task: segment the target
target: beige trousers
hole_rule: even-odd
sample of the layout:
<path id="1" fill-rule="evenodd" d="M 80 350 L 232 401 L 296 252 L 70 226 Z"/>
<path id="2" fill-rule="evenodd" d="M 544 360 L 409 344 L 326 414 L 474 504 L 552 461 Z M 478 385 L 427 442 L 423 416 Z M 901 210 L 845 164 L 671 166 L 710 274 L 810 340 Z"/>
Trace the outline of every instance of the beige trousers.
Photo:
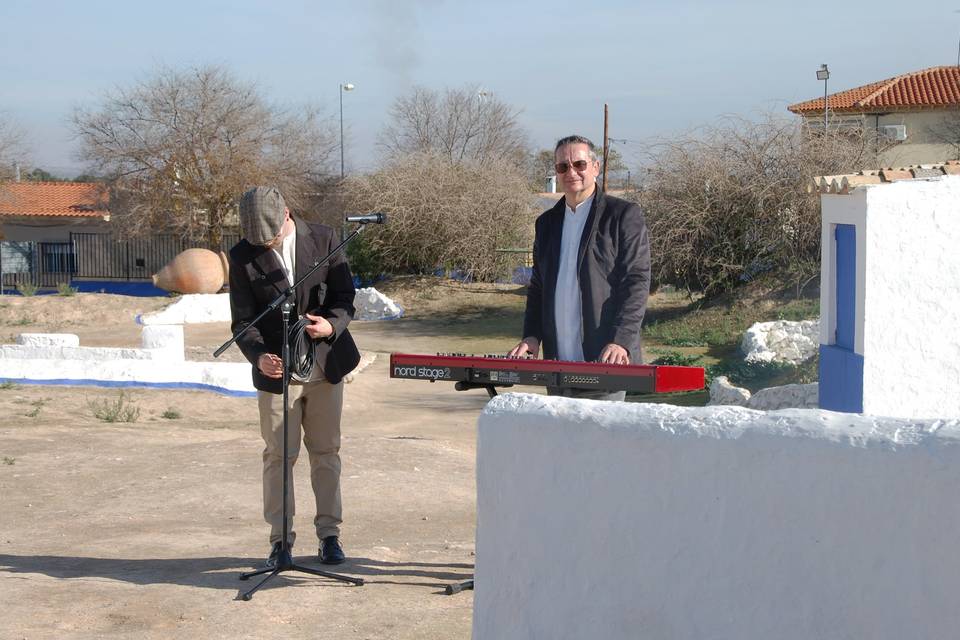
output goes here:
<path id="1" fill-rule="evenodd" d="M 325 381 L 289 385 L 288 452 L 291 474 L 288 478 L 288 521 L 290 526 L 288 540 L 292 545 L 296 536 L 292 526 L 295 504 L 292 470 L 300 451 L 301 436 L 309 456 L 311 481 L 316 505 L 314 523 L 318 539 L 338 534 L 342 518 L 340 484 L 341 462 L 339 454 L 343 383 L 332 385 Z M 271 544 L 282 539 L 283 417 L 283 395 L 259 391 L 258 397 L 261 431 L 266 447 L 263 452 L 263 492 L 264 518 L 271 528 L 270 535 Z"/>

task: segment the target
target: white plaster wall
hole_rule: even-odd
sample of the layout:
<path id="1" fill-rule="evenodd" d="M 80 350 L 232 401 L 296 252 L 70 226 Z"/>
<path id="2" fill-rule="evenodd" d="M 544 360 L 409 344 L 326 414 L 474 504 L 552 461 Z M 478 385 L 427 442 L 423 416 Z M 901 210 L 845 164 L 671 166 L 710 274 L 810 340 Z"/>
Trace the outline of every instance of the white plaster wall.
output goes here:
<path id="1" fill-rule="evenodd" d="M 204 388 L 234 395 L 256 395 L 252 382 L 250 365 L 245 363 L 141 360 L 119 359 L 8 358 L 0 358 L 0 380 L 16 380 L 37 383 L 48 381 L 62 381 L 74 384 L 93 384 L 100 383 L 105 386 L 168 386 L 172 388 Z"/>
<path id="2" fill-rule="evenodd" d="M 170 325 L 199 323 L 230 322 L 231 316 L 228 293 L 220 294 L 187 294 L 180 296 L 168 306 L 152 313 L 137 316 L 137 322 L 145 326 L 158 325 Z"/>
<path id="3" fill-rule="evenodd" d="M 960 293 L 960 177 L 947 176 L 942 178 L 893 183 L 864 189 L 867 213 L 864 330 L 864 413 L 909 417 L 960 416 Z"/>
<path id="4" fill-rule="evenodd" d="M 0 346 L 0 359 L 22 358 L 29 359 L 54 359 L 58 358 L 90 361 L 108 359 L 139 360 L 147 360 L 170 359 L 170 354 L 164 349 L 150 349 L 98 347 L 34 346 L 5 344 Z M 179 359 L 183 359 L 182 350 Z"/>
<path id="5" fill-rule="evenodd" d="M 155 324 L 142 326 L 141 335 L 141 345 L 144 350 L 156 350 L 162 353 L 165 359 L 176 360 L 184 360 L 185 346 L 184 330 L 182 324 L 168 325 Z"/>
<path id="6" fill-rule="evenodd" d="M 79 347 L 79 336 L 75 334 L 57 333 L 21 333 L 16 336 L 16 344 L 31 347 L 48 347 L 52 346 L 69 347 Z"/>
<path id="7" fill-rule="evenodd" d="M 70 242 L 70 233 L 103 233 L 111 230 L 110 223 L 98 218 L 85 218 L 75 219 L 73 223 L 63 224 L 31 216 L 26 222 L 22 217 L 18 220 L 5 222 L 2 226 L 5 236 L 4 241 Z"/>
<path id="8" fill-rule="evenodd" d="M 960 424 L 956 421 L 912 421 L 808 410 L 765 413 L 737 407 L 700 407 L 597 402 L 508 393 L 490 401 L 478 422 L 478 521 L 473 636 L 476 640 L 546 638 L 766 639 L 936 639 L 956 637 L 960 616 L 954 597 L 960 590 L 960 555 L 956 554 L 960 515 L 955 488 L 960 485 Z"/>
<path id="9" fill-rule="evenodd" d="M 250 368 L 247 363 L 185 361 L 183 347 L 183 328 L 179 325 L 150 325 L 143 328 L 142 342 L 146 349 L 68 346 L 79 344 L 79 338 L 73 334 L 20 334 L 17 345 L 0 345 L 0 380 L 12 380 L 41 384 L 91 384 L 105 386 L 155 386 L 175 388 L 203 388 L 233 395 L 255 395 Z"/>

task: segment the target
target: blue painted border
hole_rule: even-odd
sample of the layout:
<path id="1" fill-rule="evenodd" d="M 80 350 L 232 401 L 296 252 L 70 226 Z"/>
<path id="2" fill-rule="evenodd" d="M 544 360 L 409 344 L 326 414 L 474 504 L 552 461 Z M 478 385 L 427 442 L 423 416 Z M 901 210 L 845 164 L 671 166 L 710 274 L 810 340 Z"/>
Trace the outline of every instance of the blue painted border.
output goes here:
<path id="1" fill-rule="evenodd" d="M 102 293 L 124 295 L 135 297 L 172 297 L 170 292 L 159 288 L 148 282 L 109 281 L 89 280 L 70 280 L 69 285 L 78 292 L 87 293 Z M 58 289 L 50 287 L 39 288 L 34 295 L 59 295 Z M 23 295 L 18 289 L 5 288 L 0 291 L 0 295 Z"/>
<path id="2" fill-rule="evenodd" d="M 80 292 L 91 293 L 104 293 L 142 297 L 170 297 L 170 292 L 156 287 L 150 282 L 83 280 L 72 280 L 69 285 Z"/>
<path id="3" fill-rule="evenodd" d="M 863 356 L 835 345 L 820 345 L 818 399 L 820 408 L 842 412 L 863 413 L 863 382 L 864 360 Z"/>
<path id="4" fill-rule="evenodd" d="M 90 386 L 112 388 L 145 388 L 191 390 L 211 391 L 224 395 L 234 397 L 256 397 L 257 392 L 237 391 L 218 386 L 200 383 L 168 382 L 111 381 L 88 379 L 39 379 L 17 378 L 0 378 L 0 382 L 8 382 L 32 385 L 67 386 Z"/>

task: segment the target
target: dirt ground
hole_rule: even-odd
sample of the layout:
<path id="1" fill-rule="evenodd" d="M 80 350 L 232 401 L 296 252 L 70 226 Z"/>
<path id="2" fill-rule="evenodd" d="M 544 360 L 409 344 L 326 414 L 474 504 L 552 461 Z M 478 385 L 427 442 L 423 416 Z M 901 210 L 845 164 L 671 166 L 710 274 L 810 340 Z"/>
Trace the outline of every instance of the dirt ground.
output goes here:
<path id="1" fill-rule="evenodd" d="M 104 388 L 0 385 L 0 586 L 1 638 L 469 638 L 473 592 L 445 596 L 443 586 L 469 577 L 473 569 L 475 423 L 487 399 L 481 391 L 458 393 L 449 385 L 389 379 L 388 352 L 503 352 L 515 342 L 523 300 L 514 287 L 442 291 L 420 298 L 412 286 L 406 295 L 407 318 L 389 323 L 355 323 L 352 327 L 360 348 L 379 357 L 345 389 L 342 454 L 345 519 L 342 537 L 349 561 L 335 570 L 367 581 L 362 587 L 296 573 L 284 573 L 247 602 L 239 601 L 239 573 L 259 565 L 269 550 L 261 514 L 259 438 L 255 401 L 193 391 L 128 390 L 122 399 L 140 410 L 136 423 L 106 423 L 94 416 L 98 404 L 119 402 L 119 391 Z M 79 334 L 84 346 L 139 346 L 140 330 L 133 317 L 169 305 L 170 299 L 84 294 L 71 297 L 0 297 L 0 342 L 12 342 L 21 331 L 61 331 Z M 297 562 L 316 567 L 316 540 L 311 530 L 312 500 L 305 460 L 296 466 L 298 540 L 294 552 Z M 228 336 L 228 324 L 187 325 L 188 358 L 204 361 Z M 477 331 L 460 331 L 463 318 L 472 318 Z M 234 347 L 223 358 L 242 359 Z"/>

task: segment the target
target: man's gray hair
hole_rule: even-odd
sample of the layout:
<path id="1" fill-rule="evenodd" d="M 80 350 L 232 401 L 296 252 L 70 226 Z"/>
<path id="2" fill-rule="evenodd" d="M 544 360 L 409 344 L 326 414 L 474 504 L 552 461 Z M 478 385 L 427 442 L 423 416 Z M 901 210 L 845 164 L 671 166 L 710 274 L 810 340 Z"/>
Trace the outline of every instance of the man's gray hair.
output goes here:
<path id="1" fill-rule="evenodd" d="M 595 146 L 592 141 L 584 136 L 578 135 L 569 135 L 558 140 L 555 146 L 555 152 L 564 145 L 573 144 L 584 144 L 588 146 L 590 159 L 594 162 L 598 162 Z"/>

